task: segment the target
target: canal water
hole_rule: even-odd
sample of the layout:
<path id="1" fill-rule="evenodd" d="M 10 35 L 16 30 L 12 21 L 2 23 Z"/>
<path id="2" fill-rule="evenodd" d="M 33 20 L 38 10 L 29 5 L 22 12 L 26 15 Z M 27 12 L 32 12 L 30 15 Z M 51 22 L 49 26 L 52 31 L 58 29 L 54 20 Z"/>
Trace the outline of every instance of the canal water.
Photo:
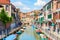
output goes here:
<path id="1" fill-rule="evenodd" d="M 24 33 L 19 36 L 18 40 L 40 40 L 38 36 L 35 32 L 33 28 L 34 27 L 27 27 Z"/>
<path id="2" fill-rule="evenodd" d="M 36 32 L 33 24 L 32 26 L 28 27 L 26 27 L 25 31 L 20 35 L 19 36 L 17 39 L 18 40 L 46 40 L 48 39 L 40 38 L 40 37 Z M 13 34 L 8 37 L 4 39 L 6 40 L 10 39 L 8 40 L 14 40 L 15 37 L 16 39 L 16 35 L 14 34 Z"/>
<path id="3" fill-rule="evenodd" d="M 46 38 L 40 38 L 40 37 L 36 32 L 33 24 L 32 26 L 28 28 L 28 26 L 26 29 L 23 34 L 20 35 L 18 39 L 19 40 L 49 40 Z"/>

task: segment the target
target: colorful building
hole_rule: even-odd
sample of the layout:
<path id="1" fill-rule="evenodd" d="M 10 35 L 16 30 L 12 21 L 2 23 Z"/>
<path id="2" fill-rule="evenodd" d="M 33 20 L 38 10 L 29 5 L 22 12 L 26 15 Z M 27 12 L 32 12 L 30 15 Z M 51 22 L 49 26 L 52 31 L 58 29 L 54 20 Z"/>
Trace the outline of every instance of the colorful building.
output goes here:
<path id="1" fill-rule="evenodd" d="M 9 23 L 6 24 L 6 28 L 7 30 L 11 30 L 9 29 L 12 27 L 13 29 L 13 25 L 11 26 L 12 25 L 10 24 L 15 24 L 15 27 L 17 23 L 18 26 L 18 23 L 20 20 L 19 16 L 18 18 L 19 14 L 18 15 L 19 11 L 13 4 L 11 4 L 10 0 L 0 0 L 0 12 L 3 8 L 8 14 L 7 13 L 8 17 L 12 17 L 12 21 L 13 22 Z"/>
<path id="2" fill-rule="evenodd" d="M 58 33 L 60 33 L 60 0 L 52 0 L 45 5 L 43 6 L 43 8 L 40 10 L 40 14 L 38 14 L 39 17 L 38 17 L 39 22 L 40 23 L 43 29 L 43 30 L 47 35 L 50 35 L 50 36 L 53 39 L 59 40 L 59 34 Z M 54 33 L 51 33 L 51 32 L 55 32 L 57 34 L 57 36 Z M 49 31 L 48 30 L 50 30 L 50 34 L 49 34 Z M 54 35 L 53 37 L 52 34 Z M 49 29 L 47 30 L 47 29 Z M 58 37 L 56 38 L 56 37 Z M 56 36 L 56 37 L 55 36 Z M 58 39 L 57 39 L 58 38 Z"/>
<path id="3" fill-rule="evenodd" d="M 0 0 L 0 12 L 3 8 L 8 14 L 7 13 L 8 17 L 11 17 L 11 7 L 10 0 Z M 6 25 L 6 29 L 8 29 L 11 23 L 7 23 Z M 0 27 L 1 27 L 1 26 L 0 25 Z M 5 30 L 5 29 L 4 28 L 4 30 Z"/>
<path id="4" fill-rule="evenodd" d="M 53 13 L 53 21 L 56 25 L 56 29 L 57 27 L 60 32 L 60 0 L 52 0 L 53 2 L 53 7 L 52 5 L 53 9 L 52 7 L 53 11 L 52 9 Z"/>

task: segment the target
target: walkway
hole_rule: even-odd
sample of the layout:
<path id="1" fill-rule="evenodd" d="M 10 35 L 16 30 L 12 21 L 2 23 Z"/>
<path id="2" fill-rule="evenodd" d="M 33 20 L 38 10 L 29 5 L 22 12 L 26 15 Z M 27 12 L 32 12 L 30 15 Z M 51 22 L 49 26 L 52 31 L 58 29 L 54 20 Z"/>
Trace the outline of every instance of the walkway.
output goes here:
<path id="1" fill-rule="evenodd" d="M 18 40 L 40 40 L 40 38 L 36 33 L 33 28 L 34 27 L 29 26 L 31 27 L 27 27 L 24 33 L 19 36 Z"/>

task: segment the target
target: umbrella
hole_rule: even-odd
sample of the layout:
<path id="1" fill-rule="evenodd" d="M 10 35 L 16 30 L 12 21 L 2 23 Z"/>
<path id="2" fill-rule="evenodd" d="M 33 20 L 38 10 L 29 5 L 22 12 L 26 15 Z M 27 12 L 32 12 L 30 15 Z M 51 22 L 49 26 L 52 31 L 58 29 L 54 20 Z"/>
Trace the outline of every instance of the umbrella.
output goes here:
<path id="1" fill-rule="evenodd" d="M 17 35 L 13 34 L 4 39 L 7 40 L 13 40 L 17 37 L 15 36 Z"/>

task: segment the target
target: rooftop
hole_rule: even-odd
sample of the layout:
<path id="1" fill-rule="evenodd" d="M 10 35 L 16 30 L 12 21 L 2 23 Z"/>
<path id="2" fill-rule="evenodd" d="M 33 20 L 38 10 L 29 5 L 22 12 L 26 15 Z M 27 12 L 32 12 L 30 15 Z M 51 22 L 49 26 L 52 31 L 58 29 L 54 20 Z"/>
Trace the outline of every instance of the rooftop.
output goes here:
<path id="1" fill-rule="evenodd" d="M 10 0 L 0 0 L 0 4 L 10 4 Z"/>

